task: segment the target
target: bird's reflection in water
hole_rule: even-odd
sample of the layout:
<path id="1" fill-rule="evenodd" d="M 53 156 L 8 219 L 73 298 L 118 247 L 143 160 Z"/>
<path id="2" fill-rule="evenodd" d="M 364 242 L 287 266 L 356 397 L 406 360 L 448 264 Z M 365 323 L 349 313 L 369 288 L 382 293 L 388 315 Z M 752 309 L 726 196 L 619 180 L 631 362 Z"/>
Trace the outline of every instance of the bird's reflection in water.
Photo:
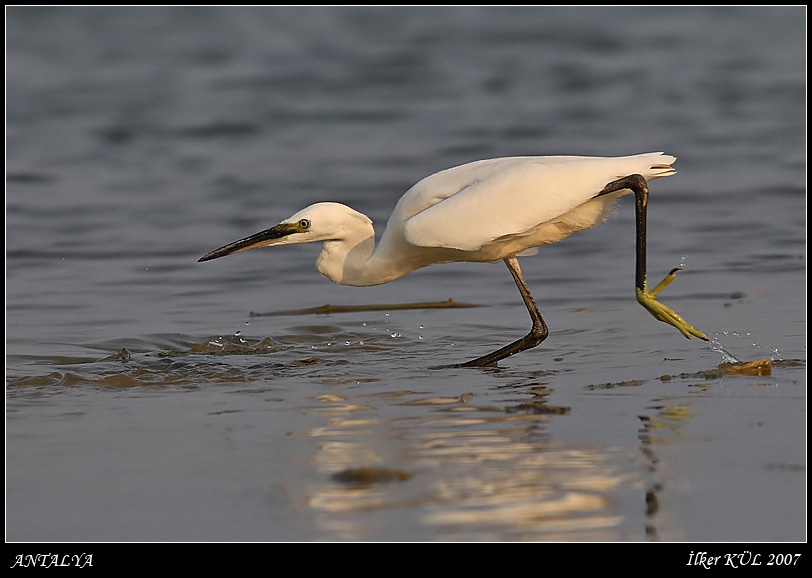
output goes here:
<path id="1" fill-rule="evenodd" d="M 321 398 L 314 410 L 326 417 L 326 423 L 310 432 L 320 440 L 313 462 L 319 479 L 306 499 L 325 537 L 338 540 L 398 540 L 397 525 L 403 525 L 405 535 L 415 536 L 415 529 L 428 540 L 540 540 L 561 541 L 629 539 L 615 504 L 617 495 L 634 488 L 634 493 L 644 494 L 644 484 L 624 462 L 637 448 L 578 449 L 551 442 L 545 431 L 548 420 L 565 411 L 508 411 L 505 407 L 478 405 L 470 396 L 439 397 L 401 391 L 385 397 L 401 396 L 400 404 L 422 408 L 420 413 L 387 420 L 376 407 L 375 395 L 350 400 L 333 395 Z M 436 406 L 430 413 L 423 411 L 427 403 Z"/>

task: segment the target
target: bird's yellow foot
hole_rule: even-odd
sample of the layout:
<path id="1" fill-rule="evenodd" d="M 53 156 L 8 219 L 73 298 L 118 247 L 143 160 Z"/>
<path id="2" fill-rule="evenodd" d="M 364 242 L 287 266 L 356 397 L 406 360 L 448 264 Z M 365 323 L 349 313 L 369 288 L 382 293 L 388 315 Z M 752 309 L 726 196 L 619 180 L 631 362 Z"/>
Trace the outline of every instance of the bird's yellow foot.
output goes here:
<path id="1" fill-rule="evenodd" d="M 702 332 L 696 329 L 684 320 L 683 318 L 670 308 L 656 300 L 656 295 L 676 278 L 675 273 L 681 268 L 675 268 L 653 289 L 649 291 L 645 287 L 642 289 L 636 288 L 636 295 L 638 302 L 652 314 L 656 319 L 676 327 L 686 338 L 690 338 L 692 335 L 705 341 L 709 341 L 708 337 Z"/>

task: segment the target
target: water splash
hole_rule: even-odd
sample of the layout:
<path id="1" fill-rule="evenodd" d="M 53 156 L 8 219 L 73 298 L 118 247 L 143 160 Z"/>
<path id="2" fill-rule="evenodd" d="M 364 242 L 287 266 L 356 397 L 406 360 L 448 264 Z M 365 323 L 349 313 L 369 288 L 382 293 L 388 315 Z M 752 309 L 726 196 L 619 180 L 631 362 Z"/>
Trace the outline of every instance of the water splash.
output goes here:
<path id="1" fill-rule="evenodd" d="M 713 351 L 721 354 L 722 358 L 722 363 L 729 363 L 738 364 L 742 362 L 730 353 L 724 349 L 718 339 L 718 334 L 709 343 L 709 345 Z"/>
<path id="2" fill-rule="evenodd" d="M 710 346 L 712 350 L 722 354 L 722 363 L 744 363 L 723 348 L 719 340 L 719 334 L 718 333 L 710 342 Z M 726 337 L 733 337 L 739 339 L 746 339 L 750 340 L 750 346 L 758 350 L 766 347 L 752 339 L 752 332 L 741 333 L 737 331 L 729 331 L 725 330 L 721 334 Z M 770 362 L 780 361 L 783 359 L 777 348 L 772 348 L 767 356 Z"/>

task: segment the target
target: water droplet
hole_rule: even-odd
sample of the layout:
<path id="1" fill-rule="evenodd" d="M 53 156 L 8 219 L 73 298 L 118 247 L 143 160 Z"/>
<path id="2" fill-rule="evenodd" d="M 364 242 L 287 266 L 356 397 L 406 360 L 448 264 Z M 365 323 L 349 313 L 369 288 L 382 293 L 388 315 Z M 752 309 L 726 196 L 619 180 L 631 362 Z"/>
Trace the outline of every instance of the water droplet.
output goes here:
<path id="1" fill-rule="evenodd" d="M 345 345 L 349 346 L 350 345 L 350 341 L 346 341 L 345 344 Z"/>
<path id="2" fill-rule="evenodd" d="M 401 336 L 401 334 L 394 332 L 390 334 L 391 339 L 392 338 L 396 338 Z"/>
<path id="3" fill-rule="evenodd" d="M 235 333 L 235 336 L 239 336 L 241 335 L 241 331 L 239 330 L 238 329 Z"/>
<path id="4" fill-rule="evenodd" d="M 391 313 L 387 312 L 385 314 L 386 317 L 390 316 L 390 314 Z"/>
<path id="5" fill-rule="evenodd" d="M 424 325 L 420 324 L 422 325 L 419 325 L 419 329 L 422 329 L 420 330 L 424 329 Z"/>

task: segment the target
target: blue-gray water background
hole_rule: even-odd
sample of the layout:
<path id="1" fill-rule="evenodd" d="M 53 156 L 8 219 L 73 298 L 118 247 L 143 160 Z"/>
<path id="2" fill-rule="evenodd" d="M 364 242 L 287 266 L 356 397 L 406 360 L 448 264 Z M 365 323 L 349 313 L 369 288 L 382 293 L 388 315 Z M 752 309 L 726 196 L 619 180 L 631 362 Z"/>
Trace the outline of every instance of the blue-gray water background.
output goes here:
<path id="1" fill-rule="evenodd" d="M 794 541 L 806 539 L 806 8 L 537 8 L 6 8 L 6 539 L 13 541 L 224 541 L 321 540 Z M 216 247 L 275 224 L 313 201 L 339 200 L 371 216 L 380 232 L 398 197 L 423 176 L 459 163 L 498 156 L 560 154 L 614 156 L 661 150 L 678 157 L 678 175 L 651 183 L 648 265 L 652 281 L 682 263 L 685 269 L 660 297 L 720 344 L 713 348 L 652 319 L 634 300 L 634 205 L 627 197 L 611 220 L 522 261 L 525 274 L 552 332 L 548 341 L 489 370 L 429 369 L 481 355 L 526 333 L 530 321 L 504 265 L 458 264 L 429 267 L 383 287 L 359 289 L 333 285 L 315 271 L 316 245 L 265 249 L 202 264 L 196 258 Z M 486 307 L 291 316 L 250 315 L 323 305 L 385 304 L 450 298 Z M 770 372 L 730 373 L 718 369 L 725 358 L 720 346 L 742 361 L 771 358 Z"/>

